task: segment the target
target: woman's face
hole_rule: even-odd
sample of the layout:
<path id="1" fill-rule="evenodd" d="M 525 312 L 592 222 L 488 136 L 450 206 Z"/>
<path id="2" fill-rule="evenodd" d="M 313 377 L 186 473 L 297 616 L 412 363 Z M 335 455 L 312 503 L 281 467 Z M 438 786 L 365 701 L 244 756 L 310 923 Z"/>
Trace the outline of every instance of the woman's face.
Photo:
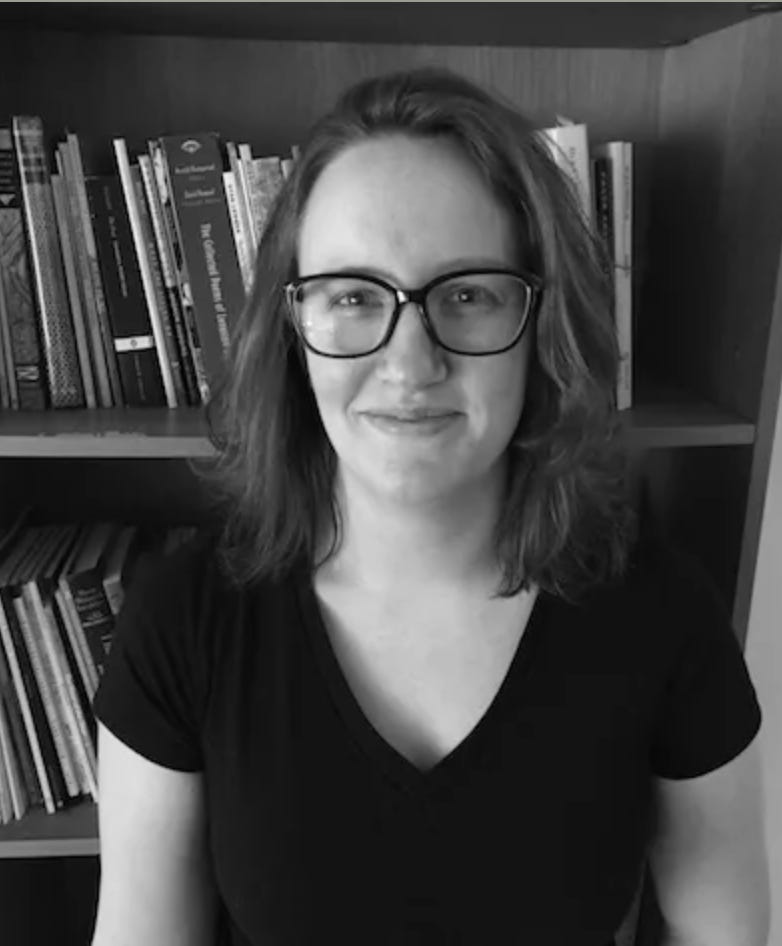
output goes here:
<path id="1" fill-rule="evenodd" d="M 453 354 L 436 346 L 425 332 L 417 305 L 405 304 L 391 339 L 380 351 L 355 359 L 333 359 L 306 351 L 310 379 L 325 430 L 336 452 L 345 489 L 357 486 L 382 498 L 409 503 L 439 501 L 489 486 L 502 472 L 504 454 L 523 407 L 531 331 L 527 329 L 520 343 L 504 353 L 480 357 Z M 340 153 L 321 173 L 306 205 L 299 236 L 298 259 L 300 276 L 343 270 L 377 276 L 398 288 L 419 288 L 440 274 L 476 267 L 520 267 L 509 217 L 467 158 L 454 144 L 440 139 L 418 139 L 399 134 L 361 142 Z"/>

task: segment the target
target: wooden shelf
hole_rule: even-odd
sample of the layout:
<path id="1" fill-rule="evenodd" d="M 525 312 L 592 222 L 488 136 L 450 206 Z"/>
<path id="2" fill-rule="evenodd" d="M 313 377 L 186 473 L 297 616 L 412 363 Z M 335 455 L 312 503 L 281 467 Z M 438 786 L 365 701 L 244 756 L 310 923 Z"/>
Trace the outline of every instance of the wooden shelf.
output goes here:
<path id="1" fill-rule="evenodd" d="M 206 423 L 202 411 L 198 409 L 132 409 L 56 410 L 41 412 L 0 412 L 0 457 L 73 458 L 192 458 L 212 455 L 213 451 L 206 434 Z"/>
<path id="2" fill-rule="evenodd" d="M 93 801 L 79 801 L 55 814 L 49 814 L 42 808 L 31 809 L 21 820 L 0 827 L 0 859 L 85 856 L 96 856 L 99 850 L 97 808 Z"/>
<path id="3" fill-rule="evenodd" d="M 110 410 L 90 410 L 0 413 L 0 457 L 137 459 L 199 458 L 213 456 L 213 449 L 208 439 L 203 412 L 197 409 L 114 409 Z M 662 448 L 752 444 L 754 439 L 754 425 L 745 419 L 707 403 L 700 403 L 675 392 L 658 390 L 641 399 L 639 406 L 622 413 L 622 423 L 629 441 L 636 448 Z"/>
<path id="4" fill-rule="evenodd" d="M 781 6 L 773 3 L 517 3 L 458 3 L 444 8 L 441 3 L 406 3 L 403 16 L 398 3 L 371 2 L 331 3 L 145 3 L 142 17 L 135 2 L 109 3 L 4 3 L 0 9 L 0 24 L 6 28 L 45 29 L 90 32 L 252 38 L 267 40 L 405 44 L 620 48 L 649 48 L 677 45 Z"/>

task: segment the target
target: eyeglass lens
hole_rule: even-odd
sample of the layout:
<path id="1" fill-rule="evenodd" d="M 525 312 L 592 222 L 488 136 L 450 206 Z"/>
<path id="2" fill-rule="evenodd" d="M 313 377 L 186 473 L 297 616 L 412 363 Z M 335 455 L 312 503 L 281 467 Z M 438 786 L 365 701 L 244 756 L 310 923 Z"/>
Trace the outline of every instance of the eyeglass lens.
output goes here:
<path id="1" fill-rule="evenodd" d="M 465 273 L 431 286 L 425 297 L 425 307 L 438 342 L 458 352 L 478 354 L 501 350 L 512 344 L 523 326 L 530 303 L 530 288 L 520 277 L 505 273 Z M 312 348 L 325 354 L 355 355 L 372 351 L 382 343 L 397 305 L 396 295 L 390 288 L 368 279 L 351 276 L 326 276 L 302 282 L 295 293 L 294 308 L 305 339 Z"/>

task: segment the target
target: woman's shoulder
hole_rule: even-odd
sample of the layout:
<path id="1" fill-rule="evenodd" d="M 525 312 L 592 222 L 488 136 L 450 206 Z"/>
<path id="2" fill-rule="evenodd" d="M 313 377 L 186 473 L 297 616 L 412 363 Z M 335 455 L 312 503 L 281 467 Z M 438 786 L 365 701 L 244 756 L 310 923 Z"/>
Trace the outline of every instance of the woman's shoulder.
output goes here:
<path id="1" fill-rule="evenodd" d="M 199 530 L 170 550 L 158 548 L 143 555 L 132 578 L 129 599 L 148 611 L 175 613 L 179 619 L 193 615 L 205 619 L 221 613 L 225 615 L 245 608 L 250 601 L 270 601 L 284 593 L 294 579 L 293 573 L 277 578 L 263 578 L 250 583 L 243 582 L 233 575 L 222 549 L 219 534 L 208 530 Z"/>
<path id="2" fill-rule="evenodd" d="M 595 608 L 653 623 L 659 633 L 662 624 L 666 623 L 671 631 L 707 618 L 722 624 L 730 624 L 727 601 L 712 573 L 695 554 L 676 541 L 658 533 L 645 532 L 639 535 L 629 552 L 626 566 L 621 575 L 594 587 L 584 596 L 583 605 L 588 608 Z"/>

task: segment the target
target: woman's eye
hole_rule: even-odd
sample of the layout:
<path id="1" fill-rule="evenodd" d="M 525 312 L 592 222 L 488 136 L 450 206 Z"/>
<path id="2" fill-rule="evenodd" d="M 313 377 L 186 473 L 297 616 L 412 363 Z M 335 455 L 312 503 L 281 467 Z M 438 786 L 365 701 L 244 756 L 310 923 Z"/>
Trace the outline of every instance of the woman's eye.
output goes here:
<path id="1" fill-rule="evenodd" d="M 363 290 L 353 290 L 355 291 L 345 292 L 334 297 L 331 303 L 332 307 L 339 308 L 370 308 L 382 305 L 382 300 L 374 293 Z"/>
<path id="2" fill-rule="evenodd" d="M 496 304 L 496 299 L 494 295 L 484 287 L 478 286 L 464 286 L 454 289 L 450 294 L 450 301 L 454 304 L 461 306 L 486 306 Z"/>

